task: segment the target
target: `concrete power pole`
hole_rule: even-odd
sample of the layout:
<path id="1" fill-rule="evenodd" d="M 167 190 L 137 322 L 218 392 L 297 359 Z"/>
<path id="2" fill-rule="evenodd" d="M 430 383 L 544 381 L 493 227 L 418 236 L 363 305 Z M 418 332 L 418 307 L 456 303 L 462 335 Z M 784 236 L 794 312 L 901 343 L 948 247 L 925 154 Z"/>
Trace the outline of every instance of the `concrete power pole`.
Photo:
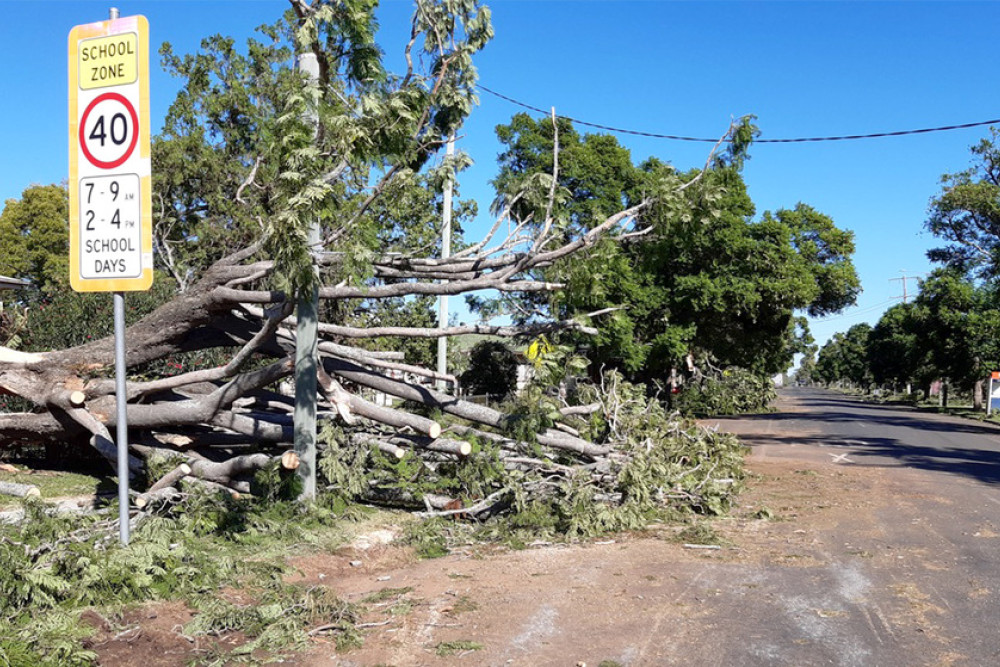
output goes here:
<path id="1" fill-rule="evenodd" d="M 315 284 L 309 293 L 300 295 L 297 301 L 296 321 L 295 396 L 293 419 L 294 439 L 294 450 L 300 461 L 298 471 L 303 483 L 301 500 L 311 501 L 316 497 L 317 429 L 316 424 L 317 394 L 318 291 Z M 314 84 L 319 80 L 319 66 L 315 53 L 306 53 L 298 55 L 298 69 Z M 311 249 L 315 251 L 320 241 L 318 223 L 314 220 L 309 229 L 307 239 Z M 315 126 L 319 119 L 311 111 L 308 120 Z"/>
<path id="2" fill-rule="evenodd" d="M 907 280 L 917 280 L 919 275 L 924 275 L 922 274 L 908 276 L 906 270 L 899 270 L 903 277 L 890 279 L 890 282 L 900 281 L 902 285 L 902 296 L 893 298 L 902 298 L 903 304 L 907 303 L 908 299 Z"/>
<path id="3" fill-rule="evenodd" d="M 451 244 L 451 224 L 452 212 L 453 180 L 448 178 L 443 195 L 442 247 L 441 254 L 442 259 L 450 258 Z M 447 374 L 447 339 L 444 335 L 438 338 L 437 372 L 441 375 Z M 448 304 L 448 295 L 442 294 L 439 298 L 439 314 L 438 325 L 441 330 L 448 326 L 449 309 Z M 454 143 L 455 139 L 454 134 L 448 140 L 446 150 L 446 159 L 454 155 Z M 445 380 L 438 380 L 437 385 L 440 390 L 445 390 Z"/>

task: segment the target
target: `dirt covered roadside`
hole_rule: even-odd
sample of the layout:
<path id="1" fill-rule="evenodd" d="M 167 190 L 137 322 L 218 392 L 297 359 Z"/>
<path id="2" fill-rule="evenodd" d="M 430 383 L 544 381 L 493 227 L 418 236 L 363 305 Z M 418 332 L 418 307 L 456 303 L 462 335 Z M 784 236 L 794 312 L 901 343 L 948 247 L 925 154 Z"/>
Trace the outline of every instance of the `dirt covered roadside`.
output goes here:
<path id="1" fill-rule="evenodd" d="M 954 501 L 945 487 L 912 471 L 838 464 L 815 444 L 787 445 L 794 435 L 784 430 L 782 446 L 768 442 L 769 422 L 730 423 L 756 445 L 748 457 L 749 485 L 733 515 L 681 533 L 676 526 L 653 526 L 647 531 L 573 546 L 539 545 L 520 551 L 473 548 L 436 559 L 418 561 L 410 550 L 373 539 L 337 553 L 292 558 L 296 581 L 329 589 L 362 607 L 363 646 L 338 653 L 333 635 L 317 632 L 311 648 L 282 663 L 313 666 L 438 665 L 658 665 L 749 664 L 761 665 L 982 664 L 983 648 L 969 651 L 967 619 L 996 605 L 996 583 L 962 567 L 963 542 L 933 529 L 937 522 L 954 521 Z M 206 653 L 206 641 L 193 642 L 179 634 L 184 612 L 169 604 L 134 611 L 116 631 L 134 628 L 116 639 L 110 629 L 92 642 L 104 665 L 181 665 Z M 1000 530 L 990 517 L 978 516 L 961 535 L 975 544 L 995 551 Z M 239 637 L 222 640 L 231 646 Z"/>

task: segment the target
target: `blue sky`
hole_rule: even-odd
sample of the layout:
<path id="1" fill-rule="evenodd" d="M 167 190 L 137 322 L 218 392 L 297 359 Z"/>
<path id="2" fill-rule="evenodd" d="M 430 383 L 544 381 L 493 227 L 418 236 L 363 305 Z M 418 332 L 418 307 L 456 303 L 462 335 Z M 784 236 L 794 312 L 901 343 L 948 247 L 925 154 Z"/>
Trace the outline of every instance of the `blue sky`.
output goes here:
<path id="1" fill-rule="evenodd" d="M 731 117 L 754 113 L 765 138 L 858 134 L 938 126 L 1000 118 L 999 56 L 994 32 L 1000 23 L 1000 2 L 666 2 L 501 0 L 491 3 L 497 36 L 477 60 L 482 84 L 529 104 L 592 122 L 656 133 L 714 137 L 724 132 Z M 811 325 L 819 342 L 859 321 L 873 322 L 901 294 L 900 269 L 913 276 L 930 270 L 924 254 L 936 241 L 922 229 L 929 199 L 939 192 L 941 174 L 962 170 L 970 163 L 968 147 L 987 134 L 986 127 L 913 136 L 846 142 L 755 146 L 744 173 L 759 213 L 807 202 L 856 234 L 856 262 L 864 288 L 857 307 Z M 74 25 L 107 18 L 109 2 L 0 0 L 0 200 L 16 197 L 30 184 L 59 182 L 67 178 L 67 34 Z M 286 9 L 284 0 L 176 2 L 118 1 L 122 15 L 146 14 L 154 48 L 168 40 L 179 54 L 194 51 L 202 37 L 218 32 L 241 38 Z M 462 176 L 461 197 L 477 199 L 487 211 L 499 148 L 493 129 L 521 109 L 484 92 L 459 144 L 477 163 Z M 708 145 L 619 135 L 637 161 L 653 155 L 686 169 L 704 163 Z M 382 42 L 391 62 L 399 62 L 411 4 L 405 0 L 390 0 L 381 7 Z M 151 59 L 151 118 L 156 131 L 180 83 L 161 73 L 155 53 Z"/>

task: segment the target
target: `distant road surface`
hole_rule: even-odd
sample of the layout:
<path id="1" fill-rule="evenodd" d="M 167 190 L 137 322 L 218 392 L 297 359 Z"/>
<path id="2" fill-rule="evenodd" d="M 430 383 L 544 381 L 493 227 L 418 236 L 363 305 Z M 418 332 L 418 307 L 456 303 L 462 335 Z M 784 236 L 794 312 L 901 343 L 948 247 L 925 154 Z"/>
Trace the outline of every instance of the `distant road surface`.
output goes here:
<path id="1" fill-rule="evenodd" d="M 770 645 L 774 651 L 768 660 L 755 652 L 753 640 L 724 657 L 736 664 L 929 665 L 1000 665 L 1000 428 L 968 420 L 879 405 L 817 389 L 793 388 L 783 390 L 776 413 L 746 418 L 711 420 L 723 429 L 739 433 L 753 449 L 749 467 L 786 464 L 803 467 L 792 474 L 817 481 L 812 493 L 824 504 L 791 519 L 799 524 L 791 535 L 813 535 L 813 542 L 802 547 L 803 577 L 767 578 L 776 598 L 757 599 L 748 609 L 748 627 L 765 628 L 760 646 Z M 811 648 L 796 651 L 796 634 Z M 779 520 L 783 518 L 780 508 L 771 508 Z M 812 617 L 801 608 L 817 609 Z"/>

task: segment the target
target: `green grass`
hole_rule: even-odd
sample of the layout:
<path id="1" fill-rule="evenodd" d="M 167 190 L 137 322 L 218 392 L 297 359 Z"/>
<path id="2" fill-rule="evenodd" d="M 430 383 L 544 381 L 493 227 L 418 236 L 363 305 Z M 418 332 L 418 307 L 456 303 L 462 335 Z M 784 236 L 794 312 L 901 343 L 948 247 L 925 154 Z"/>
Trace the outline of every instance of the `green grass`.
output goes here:
<path id="1" fill-rule="evenodd" d="M 481 650 L 485 647 L 477 642 L 465 640 L 456 640 L 458 641 L 443 642 L 439 643 L 436 648 L 436 655 L 443 657 L 455 655 L 461 653 Z"/>
<path id="2" fill-rule="evenodd" d="M 349 511 L 334 514 L 321 506 L 303 507 L 295 503 L 268 504 L 255 501 L 234 501 L 228 497 L 191 496 L 168 517 L 151 517 L 134 529 L 129 547 L 119 546 L 112 511 L 69 516 L 52 513 L 39 501 L 24 502 L 26 516 L 20 523 L 0 526 L 0 645 L 0 665 L 38 666 L 91 665 L 95 656 L 81 641 L 95 630 L 78 619 L 81 612 L 91 607 L 109 618 L 125 606 L 156 600 L 181 600 L 197 613 L 184 632 L 211 638 L 233 632 L 243 633 L 248 642 L 226 655 L 205 656 L 198 664 L 232 664 L 253 660 L 255 650 L 274 657 L 309 646 L 309 630 L 319 627 L 343 649 L 358 645 L 361 638 L 355 627 L 358 608 L 339 599 L 330 589 L 285 583 L 288 553 L 299 555 L 343 545 L 354 534 L 390 520 L 383 516 Z M 234 604 L 217 596 L 222 587 L 241 589 L 253 603 Z M 62 480 L 59 489 L 76 488 Z M 67 541 L 54 549 L 51 545 L 61 538 Z"/>
<path id="3" fill-rule="evenodd" d="M 116 488 L 116 481 L 110 476 L 100 476 L 62 471 L 34 471 L 23 470 L 13 473 L 0 471 L 0 482 L 10 482 L 37 486 L 43 500 L 65 497 L 82 496 L 105 492 L 113 493 Z M 0 496 L 0 508 L 8 509 L 19 505 L 17 499 L 10 497 Z"/>
<path id="4" fill-rule="evenodd" d="M 695 523 L 681 531 L 675 536 L 674 541 L 681 543 L 704 545 L 715 545 L 722 546 L 726 543 L 709 523 L 703 521 Z"/>

